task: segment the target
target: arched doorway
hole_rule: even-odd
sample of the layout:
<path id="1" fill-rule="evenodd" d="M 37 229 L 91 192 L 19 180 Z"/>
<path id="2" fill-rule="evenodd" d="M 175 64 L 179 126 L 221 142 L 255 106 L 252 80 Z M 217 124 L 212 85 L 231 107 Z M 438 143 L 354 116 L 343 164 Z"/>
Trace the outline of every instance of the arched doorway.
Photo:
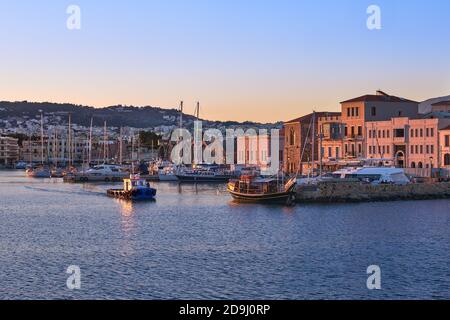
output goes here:
<path id="1" fill-rule="evenodd" d="M 423 163 L 421 162 L 418 163 L 418 168 L 422 169 L 423 167 Z"/>
<path id="2" fill-rule="evenodd" d="M 411 168 L 416 168 L 416 163 L 414 162 L 411 163 Z"/>
<path id="3" fill-rule="evenodd" d="M 403 168 L 404 168 L 405 164 L 405 153 L 402 151 L 398 151 L 395 156 L 395 163 L 396 167 Z"/>

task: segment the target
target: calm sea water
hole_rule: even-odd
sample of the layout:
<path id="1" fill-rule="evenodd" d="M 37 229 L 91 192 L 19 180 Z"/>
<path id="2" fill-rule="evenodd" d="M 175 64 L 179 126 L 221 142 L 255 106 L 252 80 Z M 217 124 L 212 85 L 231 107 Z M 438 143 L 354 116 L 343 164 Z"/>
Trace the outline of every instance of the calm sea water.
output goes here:
<path id="1" fill-rule="evenodd" d="M 25 179 L 23 172 L 4 172 L 0 173 L 0 298 L 5 299 L 314 299 L 450 299 L 450 200 L 328 205 L 299 205 L 294 208 L 271 206 L 234 204 L 222 186 L 204 185 L 194 186 L 163 183 L 154 184 L 158 190 L 157 202 L 134 204 L 107 198 L 104 191 L 111 185 L 81 185 L 65 184 L 60 181 Z M 382 290 L 369 291 L 366 286 L 368 265 L 380 265 Z M 71 292 L 66 285 L 68 265 L 78 265 L 81 269 L 81 290 Z"/>

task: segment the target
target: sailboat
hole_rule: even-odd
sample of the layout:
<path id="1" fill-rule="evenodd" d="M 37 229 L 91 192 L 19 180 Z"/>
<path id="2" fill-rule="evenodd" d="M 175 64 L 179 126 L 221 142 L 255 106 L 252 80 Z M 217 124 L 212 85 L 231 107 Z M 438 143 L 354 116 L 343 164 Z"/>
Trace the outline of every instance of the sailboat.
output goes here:
<path id="1" fill-rule="evenodd" d="M 28 177 L 37 178 L 50 178 L 51 176 L 51 172 L 48 168 L 44 166 L 44 140 L 43 119 L 43 114 L 41 111 L 41 166 L 40 166 L 36 168 L 31 168 L 27 170 L 26 169 L 26 174 Z"/>

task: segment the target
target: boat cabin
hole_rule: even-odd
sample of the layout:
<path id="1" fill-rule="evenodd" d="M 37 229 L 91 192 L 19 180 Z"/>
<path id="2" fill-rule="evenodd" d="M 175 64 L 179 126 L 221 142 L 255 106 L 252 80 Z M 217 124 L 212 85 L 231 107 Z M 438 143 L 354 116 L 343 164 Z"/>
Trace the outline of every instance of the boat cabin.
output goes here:
<path id="1" fill-rule="evenodd" d="M 130 191 L 134 189 L 143 188 L 147 188 L 148 186 L 146 180 L 142 179 L 139 179 L 131 178 L 129 179 L 124 179 L 124 191 Z"/>

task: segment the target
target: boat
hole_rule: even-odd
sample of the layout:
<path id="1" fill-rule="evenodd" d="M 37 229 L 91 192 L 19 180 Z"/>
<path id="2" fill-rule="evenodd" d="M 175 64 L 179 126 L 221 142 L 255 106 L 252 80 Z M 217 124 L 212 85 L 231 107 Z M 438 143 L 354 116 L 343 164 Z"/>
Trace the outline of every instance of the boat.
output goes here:
<path id="1" fill-rule="evenodd" d="M 106 194 L 110 197 L 127 200 L 134 201 L 143 201 L 154 200 L 157 191 L 153 188 L 151 188 L 149 183 L 145 179 L 141 179 L 139 175 L 131 175 L 130 178 L 123 179 L 123 189 L 108 189 Z"/>
<path id="2" fill-rule="evenodd" d="M 40 167 L 36 168 L 30 168 L 26 170 L 26 173 L 27 177 L 34 178 L 51 178 L 51 172 L 48 168 L 44 167 Z"/>
<path id="3" fill-rule="evenodd" d="M 23 161 L 20 161 L 15 164 L 15 169 L 20 170 L 25 170 L 27 167 L 27 163 Z"/>
<path id="4" fill-rule="evenodd" d="M 279 203 L 291 205 L 295 203 L 296 184 L 296 179 L 295 177 L 288 180 L 287 183 L 280 183 L 279 177 L 273 178 L 256 177 L 251 175 L 249 176 L 242 176 L 238 179 L 229 181 L 227 188 L 228 191 L 235 200 L 241 202 Z"/>
<path id="5" fill-rule="evenodd" d="M 196 169 L 191 170 L 185 170 L 176 174 L 177 177 L 180 182 L 195 182 L 193 183 L 202 182 L 216 182 L 220 183 L 223 182 L 227 182 L 231 179 L 236 178 L 236 174 L 232 171 L 220 170 Z"/>
<path id="6" fill-rule="evenodd" d="M 177 178 L 176 172 L 177 170 L 175 166 L 171 165 L 171 166 L 160 167 L 158 171 L 158 177 L 160 181 L 178 181 L 178 176 Z"/>
<path id="7" fill-rule="evenodd" d="M 114 182 L 121 181 L 129 175 L 129 172 L 123 170 L 122 166 L 116 165 L 112 165 L 104 164 L 102 165 L 95 166 L 85 171 L 68 174 L 64 177 L 64 181 L 69 182 Z"/>
<path id="8" fill-rule="evenodd" d="M 347 168 L 337 171 L 332 174 L 333 178 L 342 179 L 356 179 L 363 182 L 375 185 L 382 184 L 388 184 L 405 185 L 411 183 L 410 179 L 406 175 L 404 170 L 400 168 L 390 167 L 361 167 L 357 168 Z"/>

